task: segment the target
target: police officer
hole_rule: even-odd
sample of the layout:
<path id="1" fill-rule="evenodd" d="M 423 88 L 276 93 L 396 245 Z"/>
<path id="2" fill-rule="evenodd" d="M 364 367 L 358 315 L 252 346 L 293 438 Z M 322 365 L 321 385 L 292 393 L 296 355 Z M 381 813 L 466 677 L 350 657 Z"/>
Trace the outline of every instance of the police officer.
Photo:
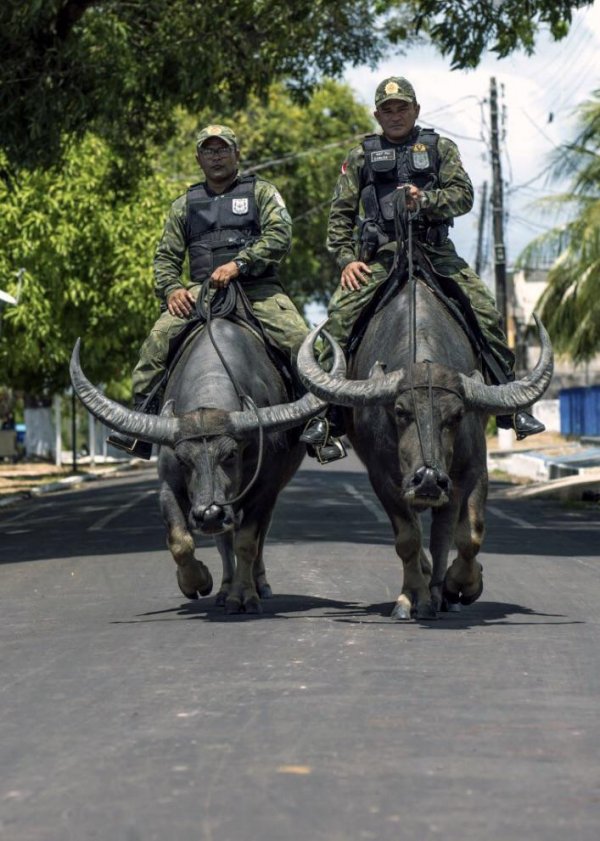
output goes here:
<path id="1" fill-rule="evenodd" d="M 382 130 L 381 134 L 368 135 L 359 146 L 352 149 L 342 166 L 332 200 L 328 228 L 327 246 L 341 270 L 340 284 L 330 300 L 328 329 L 344 348 L 355 320 L 390 273 L 396 251 L 394 194 L 399 186 L 406 190 L 408 209 L 420 211 L 415 233 L 435 272 L 453 278 L 467 296 L 502 376 L 506 380 L 514 379 L 514 355 L 507 345 L 493 297 L 485 285 L 457 253 L 448 233 L 454 218 L 471 210 L 473 203 L 473 188 L 454 142 L 416 124 L 420 109 L 412 84 L 403 77 L 391 77 L 381 81 L 376 90 L 374 115 Z M 528 413 L 522 410 L 515 415 L 498 418 L 498 426 L 513 427 L 520 438 L 543 431 L 545 427 Z M 325 435 L 322 421 L 316 418 L 305 431 L 303 440 L 315 444 Z M 357 217 L 362 220 L 357 230 Z"/>
<path id="2" fill-rule="evenodd" d="M 158 398 L 149 403 L 149 397 L 163 376 L 170 347 L 192 316 L 202 283 L 209 277 L 213 288 L 225 288 L 234 278 L 239 278 L 255 314 L 267 334 L 293 361 L 309 329 L 277 278 L 277 266 L 290 250 L 292 221 L 280 194 L 273 184 L 254 175 L 242 177 L 238 174 L 239 152 L 237 139 L 232 129 L 222 125 L 208 125 L 197 137 L 196 158 L 205 178 L 172 203 L 154 259 L 155 291 L 164 308 L 143 345 L 132 377 L 134 408 L 139 411 L 154 412 L 158 410 Z M 109 442 L 142 458 L 150 458 L 152 445 L 114 433 L 108 438 Z M 182 273 L 186 252 L 189 256 L 190 284 L 183 284 Z"/>

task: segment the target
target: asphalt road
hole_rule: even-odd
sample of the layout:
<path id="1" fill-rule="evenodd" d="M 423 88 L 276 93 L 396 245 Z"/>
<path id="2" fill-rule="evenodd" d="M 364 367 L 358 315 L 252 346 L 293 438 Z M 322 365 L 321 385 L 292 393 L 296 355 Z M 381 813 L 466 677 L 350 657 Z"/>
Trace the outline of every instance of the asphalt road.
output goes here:
<path id="1" fill-rule="evenodd" d="M 492 488 L 484 553 L 484 593 L 479 603 L 435 622 L 401 624 L 388 619 L 401 580 L 388 526 L 364 474 L 352 460 L 301 470 L 280 500 L 265 556 L 274 595 L 261 617 L 225 617 L 208 598 L 191 604 L 180 595 L 166 548 L 152 472 L 48 496 L 0 510 L 2 685 L 0 711 L 0 838 L 15 841 L 349 841 L 357 839 L 475 841 L 596 841 L 600 836 L 600 627 L 600 520 L 598 508 L 503 500 L 499 487 Z M 200 553 L 217 577 L 221 566 L 215 549 L 203 540 Z"/>

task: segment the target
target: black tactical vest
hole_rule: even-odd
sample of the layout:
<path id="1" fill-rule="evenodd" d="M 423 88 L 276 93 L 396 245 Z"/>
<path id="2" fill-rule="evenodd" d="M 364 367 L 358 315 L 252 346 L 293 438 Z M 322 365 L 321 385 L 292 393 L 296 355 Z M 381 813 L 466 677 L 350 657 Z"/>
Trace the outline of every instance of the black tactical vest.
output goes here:
<path id="1" fill-rule="evenodd" d="M 365 219 L 375 222 L 389 238 L 394 238 L 394 197 L 396 189 L 399 185 L 409 183 L 425 190 L 438 187 L 439 154 L 437 148 L 439 136 L 433 129 L 425 129 L 417 127 L 406 141 L 400 144 L 392 144 L 376 134 L 366 136 L 362 144 L 364 151 L 364 164 L 360 174 L 361 198 L 365 213 Z"/>
<path id="2" fill-rule="evenodd" d="M 224 194 L 210 195 L 206 189 L 204 183 L 195 184 L 188 189 L 186 207 L 186 236 L 189 253 L 191 281 L 199 284 L 212 274 L 213 270 L 231 260 L 246 246 L 258 238 L 261 234 L 259 214 L 255 198 L 255 176 L 247 176 L 238 179 L 234 186 Z M 273 269 L 269 267 L 268 274 L 273 276 Z"/>

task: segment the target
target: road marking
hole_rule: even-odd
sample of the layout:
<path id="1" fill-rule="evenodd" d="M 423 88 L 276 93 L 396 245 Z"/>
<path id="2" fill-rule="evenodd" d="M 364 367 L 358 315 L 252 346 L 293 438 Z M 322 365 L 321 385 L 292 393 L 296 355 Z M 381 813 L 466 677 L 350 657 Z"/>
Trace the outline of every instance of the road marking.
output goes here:
<path id="1" fill-rule="evenodd" d="M 48 502 L 36 508 L 33 512 L 30 507 L 26 506 L 25 510 L 21 511 L 12 517 L 7 518 L 0 521 L 0 529 L 7 525 L 15 523 L 20 520 L 26 517 L 31 517 L 32 515 L 36 515 L 41 511 L 50 507 Z"/>
<path id="2" fill-rule="evenodd" d="M 509 515 L 504 512 L 495 506 L 486 505 L 486 507 L 489 512 L 502 519 L 504 519 L 522 528 L 533 529 L 538 529 L 540 526 L 532 524 L 520 518 Z"/>
<path id="3" fill-rule="evenodd" d="M 350 483 L 344 483 L 343 487 L 349 494 L 360 501 L 375 517 L 380 523 L 389 523 L 389 519 L 385 513 L 380 507 L 379 504 L 368 498 L 353 485 Z"/>
<path id="4" fill-rule="evenodd" d="M 150 495 L 157 493 L 157 491 L 153 489 L 151 490 L 147 490 L 137 495 L 126 504 L 117 507 L 88 528 L 87 531 L 100 531 L 109 523 L 136 505 L 141 501 Z"/>

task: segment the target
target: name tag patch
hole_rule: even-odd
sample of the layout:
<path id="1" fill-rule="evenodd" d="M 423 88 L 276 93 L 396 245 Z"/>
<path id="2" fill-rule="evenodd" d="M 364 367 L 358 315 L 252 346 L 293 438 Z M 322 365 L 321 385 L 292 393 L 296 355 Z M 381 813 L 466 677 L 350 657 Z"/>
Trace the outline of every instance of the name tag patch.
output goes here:
<path id="1" fill-rule="evenodd" d="M 394 149 L 383 149 L 385 150 L 375 151 L 371 152 L 371 163 L 375 163 L 387 161 L 395 161 L 396 157 L 396 153 Z"/>

